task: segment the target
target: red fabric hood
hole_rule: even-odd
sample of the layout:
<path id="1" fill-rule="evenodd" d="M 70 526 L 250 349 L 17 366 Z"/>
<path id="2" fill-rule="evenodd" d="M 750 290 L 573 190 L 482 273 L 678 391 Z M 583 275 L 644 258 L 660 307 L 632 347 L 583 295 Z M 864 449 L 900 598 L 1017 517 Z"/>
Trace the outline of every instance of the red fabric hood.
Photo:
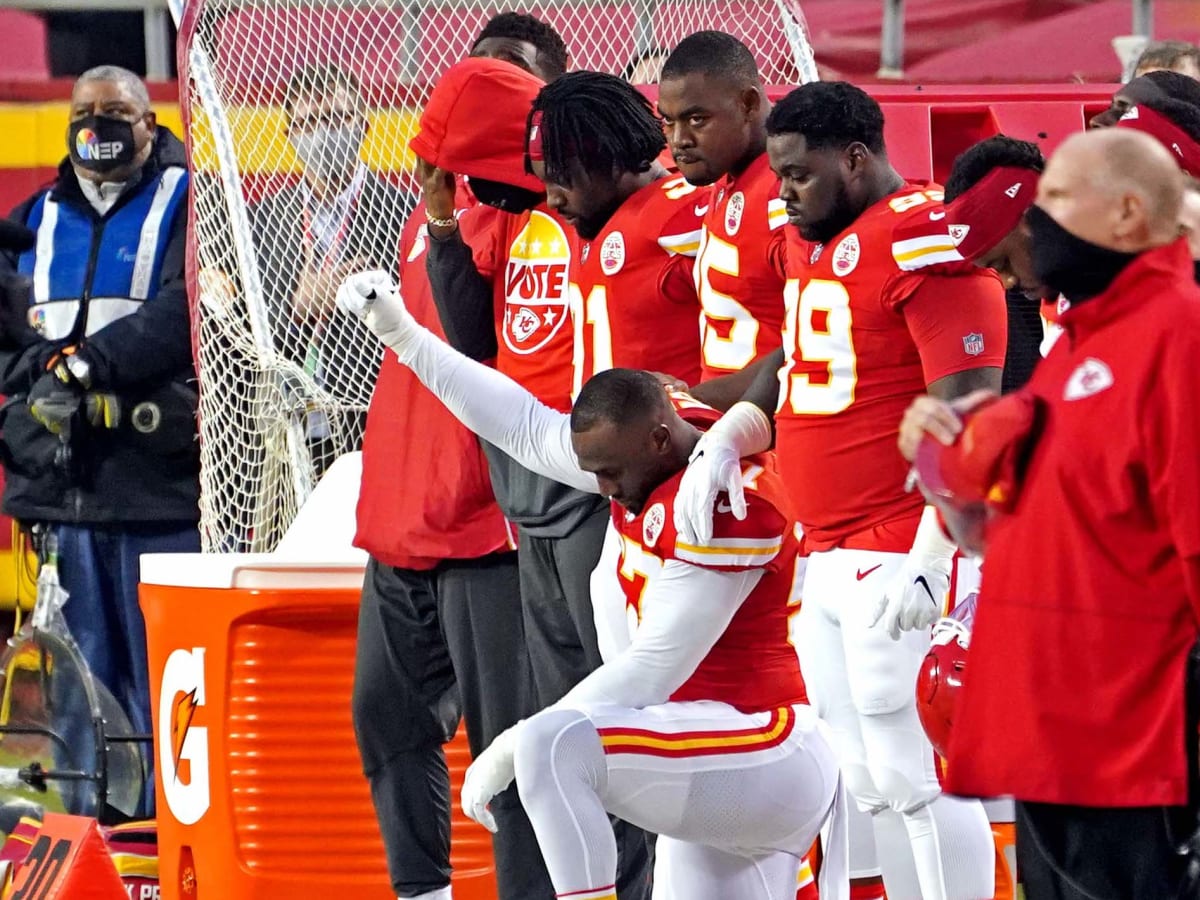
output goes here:
<path id="1" fill-rule="evenodd" d="M 544 82 L 509 62 L 484 58 L 468 58 L 448 69 L 435 86 L 418 123 L 418 133 L 410 140 L 410 150 L 428 162 L 457 174 L 497 181 L 535 191 L 543 191 L 542 181 L 524 171 L 524 147 L 527 116 L 534 100 Z"/>

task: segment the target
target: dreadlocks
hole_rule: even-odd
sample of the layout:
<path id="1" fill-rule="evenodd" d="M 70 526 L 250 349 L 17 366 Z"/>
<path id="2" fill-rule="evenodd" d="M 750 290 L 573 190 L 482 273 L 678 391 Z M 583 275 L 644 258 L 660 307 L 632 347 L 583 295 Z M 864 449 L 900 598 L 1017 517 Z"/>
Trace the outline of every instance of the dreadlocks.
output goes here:
<path id="1" fill-rule="evenodd" d="M 571 184 L 570 165 L 575 160 L 587 174 L 606 175 L 622 172 L 642 173 L 648 170 L 666 145 L 661 123 L 648 100 L 630 84 L 613 75 L 580 71 L 566 74 L 542 88 L 534 102 L 529 119 L 528 135 L 535 121 L 540 121 L 540 152 L 545 164 L 547 178 L 561 184 Z"/>

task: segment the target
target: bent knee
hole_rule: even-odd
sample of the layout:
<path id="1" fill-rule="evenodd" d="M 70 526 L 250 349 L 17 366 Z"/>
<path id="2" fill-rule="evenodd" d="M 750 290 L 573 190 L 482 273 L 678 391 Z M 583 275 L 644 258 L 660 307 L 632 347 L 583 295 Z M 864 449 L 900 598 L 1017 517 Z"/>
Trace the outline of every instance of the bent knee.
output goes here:
<path id="1" fill-rule="evenodd" d="M 936 779 L 929 779 L 922 773 L 907 773 L 890 765 L 872 765 L 870 769 L 872 780 L 879 790 L 879 794 L 886 806 L 900 813 L 914 812 L 937 798 L 941 791 Z"/>
<path id="2" fill-rule="evenodd" d="M 596 785 L 598 778 L 598 768 L 603 768 L 603 750 L 597 730 L 589 718 L 581 711 L 566 709 L 549 709 L 535 715 L 518 726 L 514 747 L 514 769 L 518 783 L 523 790 L 533 787 L 547 777 L 558 779 L 574 775 Z"/>

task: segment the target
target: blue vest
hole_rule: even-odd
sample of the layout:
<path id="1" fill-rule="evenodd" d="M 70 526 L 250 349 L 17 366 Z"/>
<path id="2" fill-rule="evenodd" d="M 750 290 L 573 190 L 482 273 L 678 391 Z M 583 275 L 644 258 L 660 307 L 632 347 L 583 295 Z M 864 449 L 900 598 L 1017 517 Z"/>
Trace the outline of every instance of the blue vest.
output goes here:
<path id="1" fill-rule="evenodd" d="M 71 204 L 56 202 L 47 191 L 31 206 L 26 225 L 37 233 L 35 247 L 19 256 L 18 271 L 32 279 L 33 287 L 30 324 L 49 341 L 89 335 L 136 310 L 157 293 L 165 251 L 171 237 L 171 227 L 180 204 L 186 201 L 189 174 L 180 167 L 169 167 L 134 188 L 135 194 L 114 212 L 100 220 Z M 98 243 L 92 263 L 93 241 Z"/>

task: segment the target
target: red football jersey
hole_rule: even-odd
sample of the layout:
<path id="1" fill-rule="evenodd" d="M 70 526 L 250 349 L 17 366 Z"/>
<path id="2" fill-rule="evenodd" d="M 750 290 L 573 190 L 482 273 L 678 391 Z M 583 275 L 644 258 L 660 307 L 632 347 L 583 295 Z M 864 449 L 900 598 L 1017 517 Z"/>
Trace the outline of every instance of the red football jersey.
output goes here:
<path id="1" fill-rule="evenodd" d="M 544 205 L 529 213 L 502 216 L 503 234 L 498 247 L 501 254 L 494 283 L 497 302 L 502 320 L 498 342 L 497 369 L 516 381 L 550 407 L 566 413 L 571 408 L 573 332 L 570 324 L 568 294 L 571 241 L 565 224 Z"/>
<path id="2" fill-rule="evenodd" d="M 572 259 L 570 296 L 574 330 L 574 395 L 594 373 L 616 367 L 666 372 L 694 385 L 700 376 L 699 303 L 691 270 L 699 246 L 702 217 L 706 206 L 703 194 L 681 177 L 667 177 L 647 185 L 626 200 L 592 242 L 577 240 Z"/>
<path id="3" fill-rule="evenodd" d="M 355 544 L 385 564 L 401 568 L 428 569 L 447 558 L 468 559 L 513 547 L 507 525 L 495 501 L 485 458 L 477 440 L 390 350 L 385 353 L 368 412 L 363 445 L 363 472 L 358 506 Z M 426 273 L 427 228 L 422 204 L 410 217 L 402 233 L 400 270 L 406 305 L 419 322 L 444 339 Z M 492 216 L 504 215 L 485 206 L 468 209 L 460 219 L 463 236 L 469 245 L 493 226 Z"/>
<path id="4" fill-rule="evenodd" d="M 789 643 L 789 623 L 798 549 L 792 522 L 783 512 L 785 495 L 771 452 L 747 458 L 743 463 L 748 514 L 744 521 L 737 520 L 727 506 L 717 506 L 712 541 L 702 547 L 685 543 L 677 536 L 673 522 L 673 507 L 683 471 L 654 489 L 640 515 L 633 517 L 614 502 L 613 523 L 623 542 L 617 571 L 630 615 L 640 615 L 640 601 L 647 584 L 669 559 L 723 571 L 763 568 L 763 574 L 724 632 L 686 683 L 670 698 L 674 701 L 713 700 L 727 703 L 744 712 L 758 712 L 807 701 L 795 648 Z M 720 416 L 716 411 L 685 395 L 674 395 L 676 405 L 684 419 L 704 430 Z"/>
<path id="5" fill-rule="evenodd" d="M 779 196 L 779 181 L 770 168 L 765 152 L 737 177 L 726 176 L 712 186 L 694 275 L 703 311 L 702 328 L 703 380 L 739 371 L 780 346 L 784 312 L 783 289 L 785 283 L 787 214 L 784 203 Z"/>
<path id="6" fill-rule="evenodd" d="M 997 277 L 962 260 L 944 224 L 941 190 L 909 183 L 871 207 L 826 246 L 808 244 L 790 235 L 784 335 L 785 365 L 781 370 L 776 449 L 795 515 L 805 531 L 807 549 L 820 550 L 840 546 L 898 552 L 909 550 L 923 503 L 920 493 L 904 491 L 907 468 L 896 446 L 899 423 L 910 402 L 936 380 L 965 370 L 1003 365 L 1008 332 L 1003 290 Z"/>

